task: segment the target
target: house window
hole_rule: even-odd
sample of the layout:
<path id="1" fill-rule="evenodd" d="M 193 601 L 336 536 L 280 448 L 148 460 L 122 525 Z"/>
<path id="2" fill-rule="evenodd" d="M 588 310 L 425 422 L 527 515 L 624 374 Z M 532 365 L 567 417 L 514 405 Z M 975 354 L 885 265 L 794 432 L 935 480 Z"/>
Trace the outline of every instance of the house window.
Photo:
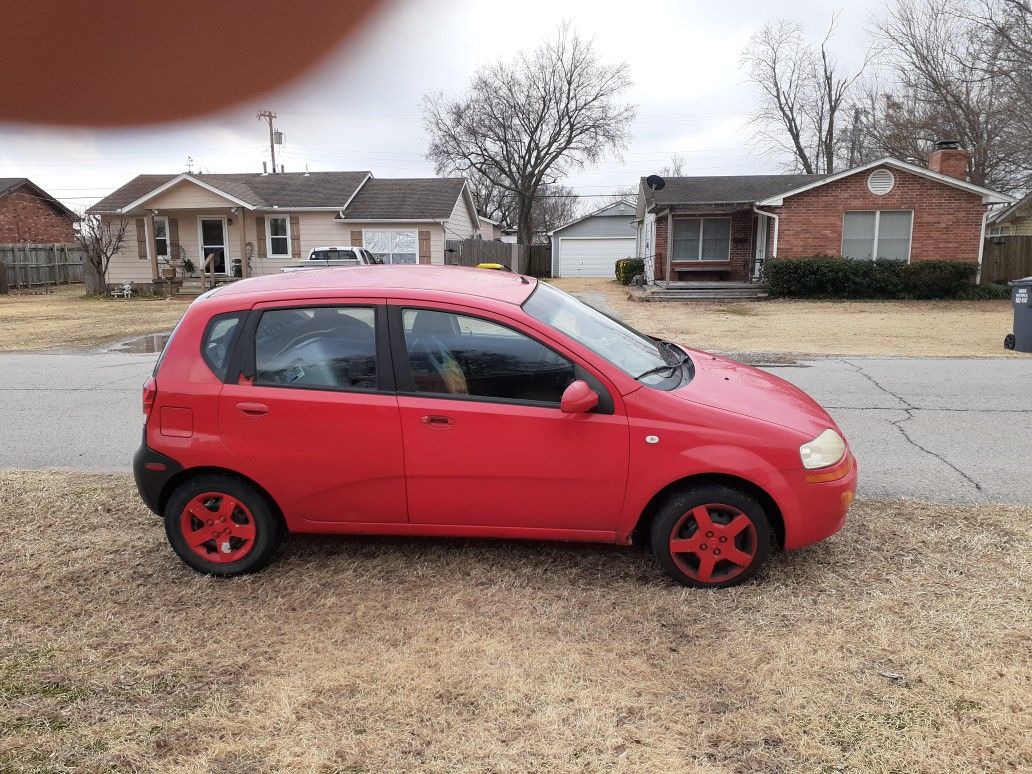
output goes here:
<path id="1" fill-rule="evenodd" d="M 416 230 L 364 230 L 364 247 L 385 263 L 404 264 L 417 264 L 417 253 L 418 235 Z"/>
<path id="2" fill-rule="evenodd" d="M 730 257 L 730 241 L 731 222 L 730 218 L 678 218 L 673 220 L 673 243 L 672 260 L 676 262 L 681 261 L 728 261 Z"/>
<path id="3" fill-rule="evenodd" d="M 880 258 L 910 260 L 913 211 L 850 211 L 844 213 L 842 240 L 842 256 L 850 258 L 865 259 Z"/>
<path id="4" fill-rule="evenodd" d="M 268 253 L 271 258 L 291 258 L 289 223 L 289 216 L 274 216 L 268 218 Z"/>
<path id="5" fill-rule="evenodd" d="M 167 260 L 169 256 L 169 227 L 167 217 L 154 217 L 153 221 L 155 250 L 158 260 Z"/>
<path id="6" fill-rule="evenodd" d="M 991 237 L 998 237 L 1009 236 L 1011 233 L 1011 225 L 1004 225 L 1002 226 L 994 226 L 989 229 L 988 234 Z"/>

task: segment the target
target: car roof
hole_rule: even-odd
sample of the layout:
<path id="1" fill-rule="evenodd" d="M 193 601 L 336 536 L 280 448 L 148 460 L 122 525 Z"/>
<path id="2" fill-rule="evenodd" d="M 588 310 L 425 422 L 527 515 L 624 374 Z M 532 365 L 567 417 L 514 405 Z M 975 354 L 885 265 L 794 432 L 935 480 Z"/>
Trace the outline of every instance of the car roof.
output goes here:
<path id="1" fill-rule="evenodd" d="M 390 295 L 398 291 L 421 291 L 431 294 L 444 294 L 457 296 L 473 296 L 520 306 L 537 286 L 537 279 L 506 271 L 449 266 L 413 265 L 378 265 L 374 266 L 330 267 L 316 271 L 283 273 L 250 278 L 220 288 L 212 295 L 222 299 L 239 300 L 241 296 L 257 296 L 256 300 L 267 300 L 278 295 L 295 296 L 305 291 L 317 291 L 321 296 L 327 291 L 362 291 L 363 295 L 375 292 Z"/>

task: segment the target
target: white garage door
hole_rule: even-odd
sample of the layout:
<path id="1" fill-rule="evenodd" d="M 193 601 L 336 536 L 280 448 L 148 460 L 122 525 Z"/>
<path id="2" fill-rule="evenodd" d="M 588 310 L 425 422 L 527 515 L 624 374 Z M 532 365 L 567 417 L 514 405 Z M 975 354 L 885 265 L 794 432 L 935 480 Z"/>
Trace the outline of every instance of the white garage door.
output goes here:
<path id="1" fill-rule="evenodd" d="M 613 277 L 615 261 L 622 258 L 633 257 L 635 253 L 635 238 L 581 239 L 559 237 L 559 275 L 565 277 L 577 276 L 598 277 Z"/>

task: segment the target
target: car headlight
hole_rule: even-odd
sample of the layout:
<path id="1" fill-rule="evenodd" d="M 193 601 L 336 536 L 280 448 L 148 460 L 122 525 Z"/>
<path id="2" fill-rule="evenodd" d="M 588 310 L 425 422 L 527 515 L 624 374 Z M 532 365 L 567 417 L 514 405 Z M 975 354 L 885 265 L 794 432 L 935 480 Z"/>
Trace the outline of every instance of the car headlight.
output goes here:
<path id="1" fill-rule="evenodd" d="M 800 449 L 801 460 L 804 468 L 809 470 L 826 467 L 833 465 L 843 458 L 846 449 L 845 440 L 834 430 L 829 428 L 811 441 L 802 445 Z"/>

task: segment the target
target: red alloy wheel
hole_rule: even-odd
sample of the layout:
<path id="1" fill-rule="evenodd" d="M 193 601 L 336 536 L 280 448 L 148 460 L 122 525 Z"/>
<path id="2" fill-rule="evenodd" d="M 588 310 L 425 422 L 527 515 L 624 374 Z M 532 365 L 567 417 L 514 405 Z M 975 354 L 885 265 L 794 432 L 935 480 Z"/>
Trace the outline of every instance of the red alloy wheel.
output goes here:
<path id="1" fill-rule="evenodd" d="M 228 564 L 241 560 L 253 550 L 256 537 L 256 525 L 252 514 L 242 502 L 233 496 L 219 492 L 206 492 L 196 496 L 187 503 L 180 517 L 180 529 L 187 546 L 197 555 L 209 563 Z"/>
<path id="2" fill-rule="evenodd" d="M 755 559 L 758 546 L 756 529 L 749 517 L 736 507 L 723 504 L 707 504 L 694 507 L 677 521 L 671 533 L 669 544 L 672 559 L 677 567 L 690 578 L 700 583 L 721 583 L 731 580 L 745 571 Z"/>

